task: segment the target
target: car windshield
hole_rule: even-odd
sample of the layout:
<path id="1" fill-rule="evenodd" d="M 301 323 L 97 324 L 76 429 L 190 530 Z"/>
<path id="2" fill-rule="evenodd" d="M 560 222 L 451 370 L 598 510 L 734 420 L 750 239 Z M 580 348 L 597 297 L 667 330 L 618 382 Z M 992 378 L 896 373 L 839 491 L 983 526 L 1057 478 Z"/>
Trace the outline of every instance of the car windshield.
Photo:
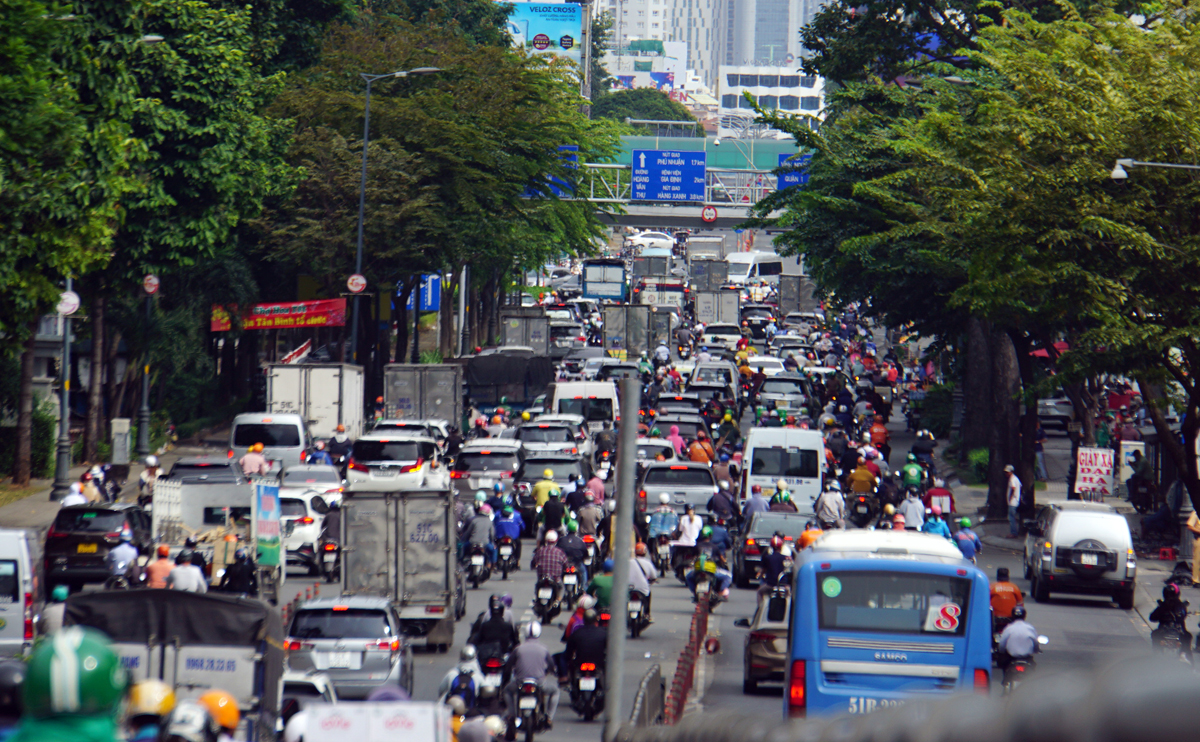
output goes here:
<path id="1" fill-rule="evenodd" d="M 567 310 L 546 310 L 545 315 L 548 319 L 556 321 L 569 321 L 573 319 L 571 311 Z"/>
<path id="2" fill-rule="evenodd" d="M 728 276 L 743 276 L 747 275 L 750 269 L 750 264 L 746 262 L 728 262 Z"/>
<path id="3" fill-rule="evenodd" d="M 748 531 L 750 535 L 759 536 L 769 536 L 777 532 L 784 536 L 797 537 L 804 531 L 808 519 L 807 517 L 782 513 L 761 513 L 756 515 Z"/>
<path id="4" fill-rule="evenodd" d="M 485 451 L 477 452 L 461 452 L 456 461 L 455 471 L 470 471 L 474 472 L 491 471 L 512 471 L 518 467 L 518 459 L 515 453 L 509 452 L 489 452 Z"/>
<path id="5" fill-rule="evenodd" d="M 784 379 L 774 378 L 766 381 L 762 384 L 761 392 L 769 394 L 804 394 L 804 389 L 802 381 L 797 379 Z"/>
<path id="6" fill-rule="evenodd" d="M 218 463 L 197 463 L 193 464 L 177 463 L 171 468 L 168 479 L 177 479 L 203 477 L 213 478 L 218 477 L 226 477 L 234 480 L 237 475 L 226 462 Z"/>
<path id="7" fill-rule="evenodd" d="M 301 609 L 296 614 L 291 627 L 290 635 L 297 638 L 311 639 L 332 638 L 385 638 L 393 635 L 385 612 L 377 609 L 357 609 L 335 606 L 330 609 Z"/>
<path id="8" fill-rule="evenodd" d="M 733 335 L 740 336 L 740 330 L 737 326 L 731 325 L 724 325 L 714 324 L 708 326 L 705 330 L 706 334 L 717 335 Z"/>
<path id="9" fill-rule="evenodd" d="M 660 454 L 664 455 L 664 459 L 671 459 L 675 458 L 674 449 L 670 443 L 665 443 L 661 444 L 637 444 L 637 458 L 654 459 Z"/>
<path id="10" fill-rule="evenodd" d="M 282 517 L 300 518 L 308 516 L 306 505 L 302 500 L 291 498 L 282 498 L 280 501 Z"/>
<path id="11" fill-rule="evenodd" d="M 525 474 L 523 478 L 532 478 L 541 479 L 546 468 L 552 470 L 554 481 L 564 481 L 575 478 L 582 473 L 580 464 L 578 460 L 571 461 L 556 459 L 552 460 L 528 459 L 525 463 Z"/>
<path id="12" fill-rule="evenodd" d="M 379 433 L 389 433 L 394 432 L 420 436 L 429 435 L 431 432 L 427 425 L 420 423 L 404 423 L 381 423 L 377 424 L 372 428 L 372 432 Z"/>
<path id="13" fill-rule="evenodd" d="M 817 577 L 818 585 L 817 596 L 821 629 L 856 630 L 917 634 L 963 635 L 965 631 L 965 617 L 970 596 L 971 582 L 968 578 L 922 573 L 883 571 L 822 571 Z"/>
<path id="14" fill-rule="evenodd" d="M 680 435 L 686 439 L 690 439 L 695 438 L 698 431 L 707 427 L 702 421 L 659 420 L 657 425 L 660 429 L 660 432 L 669 433 L 671 426 L 678 426 Z"/>
<path id="15" fill-rule="evenodd" d="M 572 338 L 578 336 L 582 330 L 575 326 L 550 326 L 550 334 L 552 338 Z"/>
<path id="16" fill-rule="evenodd" d="M 770 448 L 762 447 L 753 449 L 751 475 L 758 476 L 804 478 L 814 478 L 818 476 L 818 451 L 812 449 L 790 448 Z"/>
<path id="17" fill-rule="evenodd" d="M 762 308 L 750 308 L 742 310 L 742 318 L 768 318 L 773 316 L 770 310 Z"/>
<path id="18" fill-rule="evenodd" d="M 292 471 L 284 470 L 282 484 L 285 486 L 290 486 L 294 487 L 312 484 L 339 483 L 341 478 L 336 470 L 324 470 Z"/>
<path id="19" fill-rule="evenodd" d="M 355 442 L 353 446 L 352 455 L 359 462 L 381 461 L 415 461 L 422 456 L 423 443 L 416 441 L 384 441 L 360 440 Z"/>
<path id="20" fill-rule="evenodd" d="M 564 426 L 536 425 L 526 425 L 519 428 L 517 432 L 517 438 L 526 443 L 575 443 L 574 438 L 569 428 Z"/>
<path id="21" fill-rule="evenodd" d="M 604 421 L 613 419 L 613 401 L 609 398 L 585 398 L 562 399 L 558 401 L 557 413 L 582 415 L 587 421 Z"/>
<path id="22" fill-rule="evenodd" d="M 657 486 L 715 486 L 711 472 L 706 468 L 680 466 L 678 467 L 655 467 L 647 470 L 644 481 L 644 487 Z"/>
<path id="23" fill-rule="evenodd" d="M 702 368 L 696 371 L 694 381 L 703 383 L 712 382 L 727 382 L 731 380 L 732 375 L 730 369 L 726 368 Z"/>
<path id="24" fill-rule="evenodd" d="M 61 532 L 74 533 L 111 533 L 121 531 L 125 524 L 125 517 L 124 513 L 112 511 L 87 509 L 77 509 L 71 508 L 59 511 L 56 516 L 52 530 Z"/>
<path id="25" fill-rule="evenodd" d="M 233 442 L 235 447 L 247 447 L 256 443 L 261 443 L 265 446 L 292 447 L 300 445 L 300 428 L 294 424 L 247 423 L 236 425 Z"/>

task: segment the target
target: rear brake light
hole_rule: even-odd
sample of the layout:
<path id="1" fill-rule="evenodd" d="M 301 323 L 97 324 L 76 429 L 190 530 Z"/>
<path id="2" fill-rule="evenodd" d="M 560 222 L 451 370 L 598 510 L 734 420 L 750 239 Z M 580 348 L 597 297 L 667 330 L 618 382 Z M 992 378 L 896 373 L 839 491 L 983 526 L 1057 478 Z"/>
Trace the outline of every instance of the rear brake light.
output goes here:
<path id="1" fill-rule="evenodd" d="M 380 649 L 389 650 L 393 652 L 399 651 L 400 647 L 400 639 L 382 639 L 376 642 L 371 642 L 366 644 L 366 649 Z"/>
<path id="2" fill-rule="evenodd" d="M 683 466 L 672 466 L 671 465 L 670 470 L 687 470 L 688 468 L 689 467 Z"/>
<path id="3" fill-rule="evenodd" d="M 64 531 L 57 531 L 52 523 L 47 533 L 47 538 L 54 537 L 65 537 L 69 535 L 69 533 Z"/>
<path id="4" fill-rule="evenodd" d="M 424 462 L 424 458 L 418 458 L 414 464 L 406 466 L 401 467 L 400 473 L 410 473 L 418 469 L 422 466 Z"/>
<path id="5" fill-rule="evenodd" d="M 595 671 L 596 667 L 595 663 L 581 663 L 580 668 L 581 671 L 588 672 Z"/>
<path id="6" fill-rule="evenodd" d="M 234 457 L 234 451 L 231 449 L 227 451 L 227 459 L 233 459 Z"/>
<path id="7" fill-rule="evenodd" d="M 331 610 L 337 612 L 345 611 L 349 610 L 349 605 L 334 605 Z"/>
<path id="8" fill-rule="evenodd" d="M 595 542 L 595 537 L 590 535 L 585 535 L 581 538 L 585 544 L 591 544 Z"/>
<path id="9" fill-rule="evenodd" d="M 802 660 L 793 660 L 790 669 L 787 692 L 788 698 L 788 717 L 804 717 L 806 713 L 806 662 Z"/>
<path id="10" fill-rule="evenodd" d="M 988 670 L 979 668 L 974 670 L 974 687 L 977 693 L 986 694 L 988 693 L 990 679 Z"/>
<path id="11" fill-rule="evenodd" d="M 645 499 L 647 496 L 647 494 L 645 490 L 640 490 L 637 496 L 641 499 Z"/>
<path id="12" fill-rule="evenodd" d="M 451 471 L 451 479 L 462 479 L 468 477 L 468 473 L 464 471 Z"/>
<path id="13" fill-rule="evenodd" d="M 602 612 L 600 615 L 600 622 L 608 622 L 611 618 L 611 614 L 607 612 Z"/>
<path id="14" fill-rule="evenodd" d="M 497 669 L 502 667 L 502 663 L 500 659 L 492 657 L 486 660 L 484 666 L 490 669 Z"/>
<path id="15" fill-rule="evenodd" d="M 289 651 L 298 651 L 304 649 L 311 649 L 314 645 L 310 643 L 305 643 L 293 640 L 289 640 L 284 643 L 284 648 Z"/>
<path id="16" fill-rule="evenodd" d="M 324 551 L 336 551 L 338 547 L 336 543 L 328 542 L 323 545 Z"/>
<path id="17" fill-rule="evenodd" d="M 32 593 L 26 592 L 24 595 L 25 604 L 24 609 L 24 640 L 30 640 L 34 639 L 33 618 Z"/>
<path id="18" fill-rule="evenodd" d="M 307 516 L 298 519 L 300 524 L 308 525 L 314 523 L 314 518 Z"/>
<path id="19" fill-rule="evenodd" d="M 748 637 L 750 642 L 772 642 L 776 637 L 775 635 L 767 632 L 751 632 Z"/>
<path id="20" fill-rule="evenodd" d="M 501 478 L 513 478 L 516 472 L 510 471 L 501 471 L 498 476 Z"/>
<path id="21" fill-rule="evenodd" d="M 426 614 L 440 614 L 445 612 L 445 606 L 427 606 L 425 610 Z"/>
<path id="22" fill-rule="evenodd" d="M 349 469 L 357 471 L 365 472 L 369 473 L 369 468 L 366 466 L 358 462 L 352 457 L 350 457 L 347 464 Z"/>

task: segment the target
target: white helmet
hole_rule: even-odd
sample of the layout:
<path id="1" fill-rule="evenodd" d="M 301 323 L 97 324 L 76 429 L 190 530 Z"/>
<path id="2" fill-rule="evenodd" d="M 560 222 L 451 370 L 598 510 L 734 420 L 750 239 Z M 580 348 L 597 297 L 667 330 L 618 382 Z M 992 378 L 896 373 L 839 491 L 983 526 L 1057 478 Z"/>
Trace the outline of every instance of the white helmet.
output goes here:
<path id="1" fill-rule="evenodd" d="M 145 466 L 150 467 L 155 467 L 159 466 L 159 462 L 157 456 L 153 455 L 148 455 L 145 459 Z"/>
<path id="2" fill-rule="evenodd" d="M 776 484 L 776 488 L 781 491 L 785 491 L 788 490 L 788 485 L 787 481 L 781 478 L 781 479 L 777 480 Z"/>
<path id="3" fill-rule="evenodd" d="M 944 480 L 940 478 L 935 478 L 933 482 L 934 486 L 938 488 L 941 488 L 945 486 Z"/>
<path id="4" fill-rule="evenodd" d="M 660 504 L 665 505 L 670 504 L 671 498 L 669 494 L 665 492 L 660 493 L 658 497 Z"/>
<path id="5" fill-rule="evenodd" d="M 484 724 L 488 732 L 498 739 L 504 734 L 507 728 L 507 724 L 497 715 L 489 715 L 484 720 Z"/>
<path id="6" fill-rule="evenodd" d="M 617 503 L 615 499 L 610 498 L 605 501 L 605 508 L 610 512 L 614 512 L 616 508 Z"/>
<path id="7" fill-rule="evenodd" d="M 551 544 L 555 544 L 558 540 L 558 533 L 554 530 L 548 530 L 545 534 L 545 542 Z"/>
<path id="8" fill-rule="evenodd" d="M 539 621 L 534 620 L 529 623 L 526 630 L 526 640 L 534 640 L 540 638 L 542 627 Z"/>

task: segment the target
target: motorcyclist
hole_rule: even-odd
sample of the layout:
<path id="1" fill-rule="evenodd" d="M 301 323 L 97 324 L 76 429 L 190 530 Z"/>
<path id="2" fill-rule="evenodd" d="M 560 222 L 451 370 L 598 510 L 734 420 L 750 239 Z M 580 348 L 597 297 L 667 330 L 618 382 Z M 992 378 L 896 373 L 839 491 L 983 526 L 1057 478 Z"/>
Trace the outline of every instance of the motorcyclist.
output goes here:
<path id="1" fill-rule="evenodd" d="M 693 603 L 696 599 L 696 589 L 699 573 L 704 572 L 708 573 L 713 581 L 712 590 L 724 597 L 728 597 L 729 586 L 732 582 L 732 575 L 729 570 L 719 565 L 717 561 L 702 552 L 698 556 L 693 565 L 693 570 L 687 574 L 685 579 L 693 598 Z"/>
<path id="2" fill-rule="evenodd" d="M 438 699 L 444 703 L 450 695 L 457 695 L 461 697 L 468 708 L 474 706 L 474 696 L 482 685 L 484 679 L 481 666 L 478 660 L 477 648 L 469 642 L 461 648 L 459 661 L 455 667 L 449 670 L 440 683 L 438 689 Z M 474 688 L 465 689 L 457 685 L 459 676 L 464 674 L 469 675 Z"/>
<path id="3" fill-rule="evenodd" d="M 243 473 L 246 477 L 257 476 L 265 476 L 268 472 L 270 467 L 268 462 L 262 454 L 264 448 L 263 444 L 259 442 L 254 444 L 249 447 L 246 454 L 242 456 L 238 463 Z"/>
<path id="4" fill-rule="evenodd" d="M 130 742 L 157 742 L 163 723 L 175 706 L 175 694 L 172 688 L 156 678 L 136 682 L 131 688 L 126 713 L 128 735 L 126 739 Z"/>
<path id="5" fill-rule="evenodd" d="M 181 552 L 175 557 L 175 566 L 168 575 L 166 581 L 167 589 L 201 593 L 206 593 L 208 589 L 208 584 L 205 576 L 198 566 L 193 564 L 188 556 Z"/>
<path id="6" fill-rule="evenodd" d="M 554 471 L 548 468 L 543 471 L 543 478 L 535 483 L 531 490 L 531 494 L 535 502 L 535 507 L 539 508 L 543 507 L 549 499 L 549 494 L 551 490 L 559 490 L 558 484 L 554 481 Z"/>
<path id="7" fill-rule="evenodd" d="M 1181 601 L 1179 586 L 1173 583 L 1169 583 L 1164 586 L 1162 593 L 1163 597 L 1147 619 L 1160 625 L 1151 632 L 1152 645 L 1156 648 L 1160 647 L 1163 636 L 1171 631 L 1178 632 L 1181 645 L 1190 655 L 1192 635 L 1186 630 L 1185 621 L 1188 614 L 1189 601 Z"/>
<path id="8" fill-rule="evenodd" d="M 480 416 L 474 420 L 473 426 L 466 436 L 467 440 L 472 440 L 484 438 L 490 438 L 491 436 L 487 429 L 487 418 Z"/>
<path id="9" fill-rule="evenodd" d="M 916 439 L 910 450 L 916 461 L 920 463 L 928 466 L 931 473 L 936 474 L 936 470 L 933 458 L 933 454 L 937 444 L 936 440 L 933 435 L 929 430 L 921 429 L 917 434 Z"/>
<path id="10" fill-rule="evenodd" d="M 517 513 L 511 505 L 505 505 L 501 512 L 501 516 L 494 521 L 494 534 L 497 541 L 504 538 L 510 538 L 513 542 L 513 556 L 514 564 L 518 570 L 521 556 L 521 535 L 524 531 L 525 525 L 519 513 Z"/>
<path id="11" fill-rule="evenodd" d="M 561 530 L 566 514 L 566 509 L 560 499 L 560 490 L 556 487 L 549 491 L 549 498 L 542 507 L 538 516 L 539 520 L 539 534 L 546 534 L 549 530 Z"/>
<path id="12" fill-rule="evenodd" d="M 842 527 L 846 514 L 846 503 L 836 480 L 832 480 L 818 498 L 814 506 L 814 510 L 819 524 L 823 531 Z"/>
<path id="13" fill-rule="evenodd" d="M 630 564 L 630 587 L 643 596 L 643 607 L 645 618 L 652 623 L 650 610 L 651 602 L 651 585 L 658 580 L 659 573 L 648 553 L 647 545 L 640 541 L 635 544 L 635 555 Z M 645 590 L 641 590 L 643 581 Z"/>
<path id="14" fill-rule="evenodd" d="M 680 326 L 675 332 L 675 339 L 678 345 L 689 350 L 690 352 L 693 340 L 693 335 L 691 330 L 685 326 Z"/>
<path id="15" fill-rule="evenodd" d="M 756 484 L 751 486 L 751 492 L 749 497 L 743 506 L 741 515 L 744 522 L 748 520 L 750 516 L 757 513 L 770 511 L 770 504 L 762 493 L 762 487 Z"/>
<path id="16" fill-rule="evenodd" d="M 584 561 L 588 547 L 579 534 L 579 524 L 575 521 L 570 521 L 567 525 L 565 536 L 558 540 L 558 547 L 568 558 L 571 564 L 575 566 L 580 575 L 581 584 L 586 584 L 588 577 L 588 571 Z"/>
<path id="17" fill-rule="evenodd" d="M 919 492 L 925 477 L 925 472 L 918 462 L 915 454 L 910 453 L 907 457 L 906 463 L 900 470 L 901 480 L 905 489 L 911 489 Z"/>
<path id="18" fill-rule="evenodd" d="M 769 509 L 772 512 L 789 512 L 793 513 L 798 512 L 798 508 L 792 499 L 788 487 L 788 483 L 783 478 L 776 481 L 776 490 L 770 500 Z"/>
<path id="19" fill-rule="evenodd" d="M 954 533 L 954 542 L 959 548 L 963 555 L 964 559 L 974 562 L 976 557 L 982 550 L 982 545 L 978 535 L 971 530 L 971 523 L 970 519 L 964 517 L 959 521 L 960 527 L 958 531 Z"/>
<path id="20" fill-rule="evenodd" d="M 336 460 L 348 457 L 352 449 L 353 444 L 346 432 L 344 425 L 340 424 L 335 428 L 335 433 L 330 439 L 327 444 L 326 449 L 329 455 Z"/>
<path id="21" fill-rule="evenodd" d="M 485 500 L 495 514 L 501 513 L 504 507 L 511 503 L 511 498 L 505 492 L 504 485 L 498 481 L 492 488 L 492 494 Z"/>
<path id="22" fill-rule="evenodd" d="M 139 551 L 132 544 L 132 535 L 129 530 L 123 529 L 120 534 L 120 543 L 109 551 L 105 558 L 105 563 L 111 576 L 124 576 L 130 568 L 136 565 Z"/>
<path id="23" fill-rule="evenodd" d="M 703 527 L 703 520 L 694 514 L 694 506 L 689 503 L 685 507 L 685 514 L 679 521 L 678 527 L 680 544 L 687 546 L 693 546 L 695 545 Z"/>
<path id="24" fill-rule="evenodd" d="M 580 535 L 588 535 L 596 537 L 598 525 L 604 514 L 602 508 L 595 503 L 595 498 L 592 492 L 588 491 L 584 496 L 584 506 L 577 512 L 577 518 L 579 525 L 579 531 Z"/>
<path id="25" fill-rule="evenodd" d="M 707 346 L 702 346 L 700 350 L 696 355 L 696 360 L 697 364 L 712 362 L 712 357 Z"/>
<path id="26" fill-rule="evenodd" d="M 235 552 L 235 559 L 233 563 L 227 565 L 218 588 L 221 591 L 248 595 L 253 596 L 257 594 L 257 579 L 256 570 L 252 562 L 248 558 L 245 548 L 238 548 Z"/>
<path id="27" fill-rule="evenodd" d="M 948 514 L 955 512 L 954 496 L 950 490 L 946 488 L 944 480 L 940 478 L 933 478 L 932 486 L 928 489 L 922 499 L 927 507 L 931 507 L 936 504 L 941 507 L 943 513 Z"/>
<path id="28" fill-rule="evenodd" d="M 813 520 L 806 523 L 805 529 L 800 535 L 797 540 L 797 545 L 800 550 L 804 549 L 813 544 L 824 532 Z"/>
<path id="29" fill-rule="evenodd" d="M 649 527 L 649 538 L 654 539 L 661 535 L 670 536 L 675 532 L 679 524 L 679 518 L 675 510 L 671 505 L 671 496 L 664 492 L 659 494 L 659 505 L 650 516 Z"/>
<path id="30" fill-rule="evenodd" d="M 923 532 L 941 536 L 948 540 L 953 540 L 949 527 L 942 517 L 942 509 L 939 505 L 934 505 L 928 509 L 924 523 L 920 530 Z"/>
<path id="31" fill-rule="evenodd" d="M 769 592 L 780 584 L 786 585 L 790 582 L 785 574 L 787 570 L 786 557 L 782 552 L 785 541 L 780 535 L 776 534 L 771 539 L 769 553 L 763 556 L 759 566 L 759 571 L 761 575 L 760 593 Z"/>
<path id="32" fill-rule="evenodd" d="M 219 689 L 211 689 L 200 696 L 197 700 L 208 709 L 220 730 L 217 742 L 232 742 L 237 728 L 241 719 L 240 709 L 237 702 L 230 693 Z M 368 700 L 375 700 L 369 697 Z"/>
<path id="33" fill-rule="evenodd" d="M 174 563 L 170 558 L 170 548 L 165 544 L 161 544 L 156 549 L 157 559 L 147 564 L 145 570 L 147 578 L 147 586 L 151 588 L 165 588 L 167 576 L 174 567 Z"/>
<path id="34" fill-rule="evenodd" d="M 713 514 L 720 518 L 731 522 L 735 520 L 737 515 L 737 505 L 734 497 L 729 488 L 729 482 L 725 479 L 718 479 L 718 490 L 708 502 L 706 506 L 708 512 Z M 728 455 L 723 455 L 727 461 Z"/>
<path id="35" fill-rule="evenodd" d="M 474 645 L 479 655 L 485 658 L 501 657 L 509 653 L 518 642 L 518 635 L 513 625 L 505 616 L 505 607 L 500 595 L 494 594 L 489 597 L 489 615 L 485 620 L 475 625 L 468 639 L 468 643 Z"/>
<path id="36" fill-rule="evenodd" d="M 905 517 L 906 530 L 910 530 L 921 531 L 924 523 L 925 512 L 925 508 L 916 491 L 910 489 L 905 498 L 898 507 L 896 511 Z"/>
<path id="37" fill-rule="evenodd" d="M 602 610 L 608 608 L 612 605 L 613 586 L 614 575 L 613 577 L 614 562 L 611 558 L 605 560 L 602 565 L 602 572 L 594 576 L 588 583 L 587 593 L 596 598 L 596 608 Z"/>
<path id="38" fill-rule="evenodd" d="M 547 727 L 551 729 L 559 700 L 559 686 L 552 654 L 539 640 L 541 633 L 541 624 L 537 621 L 531 621 L 526 629 L 525 641 L 515 647 L 510 654 L 507 665 L 511 679 L 504 689 L 504 697 L 509 716 L 515 716 L 517 708 L 516 700 L 517 692 L 525 679 L 534 678 L 541 686 L 546 706 Z"/>
<path id="39" fill-rule="evenodd" d="M 873 423 L 869 429 L 870 441 L 871 445 L 879 450 L 885 462 L 890 458 L 891 447 L 890 444 L 890 432 L 884 423 L 884 419 L 882 415 L 876 415 Z"/>
<path id="40" fill-rule="evenodd" d="M 607 630 L 599 626 L 599 617 L 596 609 L 589 609 L 584 612 L 583 619 L 583 625 L 573 631 L 567 640 L 564 655 L 568 668 L 573 672 L 581 663 L 592 663 L 599 669 L 603 669 L 605 665 L 607 648 Z"/>
<path id="41" fill-rule="evenodd" d="M 333 460 L 326 450 L 326 443 L 322 440 L 317 440 L 314 444 L 314 448 L 307 456 L 305 462 L 307 464 L 333 465 Z"/>
<path id="42" fill-rule="evenodd" d="M 997 646 L 997 664 L 1003 671 L 1013 660 L 1022 659 L 1032 659 L 1033 655 L 1040 651 L 1037 631 L 1031 624 L 1026 621 L 1026 609 L 1022 604 L 1013 608 L 1011 615 L 1012 621 L 1001 634 Z"/>
<path id="43" fill-rule="evenodd" d="M 145 460 L 145 468 L 139 476 L 138 486 L 139 488 L 138 504 L 144 505 L 152 500 L 155 485 L 159 476 L 160 469 L 158 457 L 154 455 L 148 455 Z"/>
<path id="44" fill-rule="evenodd" d="M 660 343 L 654 352 L 653 361 L 655 366 L 661 366 L 670 362 L 670 351 L 667 345 L 663 343 Z"/>
<path id="45" fill-rule="evenodd" d="M 615 452 L 617 449 L 617 438 L 616 434 L 611 428 L 611 424 L 606 421 L 602 424 L 602 429 L 595 434 L 593 440 L 594 446 L 594 450 L 598 453 L 602 451 Z"/>
<path id="46" fill-rule="evenodd" d="M 556 531 L 548 531 L 545 535 L 541 545 L 535 551 L 531 563 L 531 568 L 536 570 L 538 580 L 547 579 L 556 585 L 556 591 L 561 583 L 563 571 L 569 563 L 567 555 L 557 546 L 558 536 Z"/>

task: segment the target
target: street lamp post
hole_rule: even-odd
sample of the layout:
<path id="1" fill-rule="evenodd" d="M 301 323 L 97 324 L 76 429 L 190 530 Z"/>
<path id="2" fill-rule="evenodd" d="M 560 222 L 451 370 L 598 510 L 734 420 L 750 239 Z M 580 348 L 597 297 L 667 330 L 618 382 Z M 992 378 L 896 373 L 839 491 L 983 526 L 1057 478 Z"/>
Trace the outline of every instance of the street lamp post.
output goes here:
<path id="1" fill-rule="evenodd" d="M 150 391 L 149 374 L 149 337 L 152 314 L 152 298 L 148 293 L 145 299 L 146 315 L 146 357 L 144 363 L 142 382 L 141 401 L 138 416 L 138 431 L 136 451 L 139 455 L 144 457 L 150 453 L 150 438 L 149 434 L 150 418 L 149 395 Z"/>
<path id="2" fill-rule="evenodd" d="M 359 208 L 358 214 L 355 274 L 362 274 L 365 197 L 369 135 L 370 95 L 372 82 L 386 78 L 404 78 L 410 76 L 432 74 L 441 72 L 441 68 L 431 67 L 423 67 L 386 74 L 378 75 L 359 74 L 366 83 L 364 114 L 364 126 Z M 360 302 L 355 296 L 352 312 L 351 339 L 351 363 L 357 363 L 357 348 Z"/>
<path id="3" fill-rule="evenodd" d="M 1123 180 L 1127 178 L 1128 174 L 1127 170 L 1137 167 L 1151 167 L 1173 169 L 1196 170 L 1200 170 L 1200 165 L 1192 165 L 1168 163 L 1138 161 L 1133 159 L 1122 158 L 1117 160 L 1115 166 L 1111 172 L 1110 177 L 1115 180 Z"/>
<path id="4" fill-rule="evenodd" d="M 59 415 L 60 419 L 60 427 L 56 450 L 55 481 L 50 496 L 51 501 L 60 500 L 70 492 L 71 443 L 69 433 L 69 388 L 71 363 L 70 356 L 70 314 L 59 314 L 62 318 L 62 331 L 63 339 L 62 358 L 60 374 L 61 378 L 61 395 Z M 66 278 L 66 292 L 71 294 L 73 287 L 72 278 Z"/>

